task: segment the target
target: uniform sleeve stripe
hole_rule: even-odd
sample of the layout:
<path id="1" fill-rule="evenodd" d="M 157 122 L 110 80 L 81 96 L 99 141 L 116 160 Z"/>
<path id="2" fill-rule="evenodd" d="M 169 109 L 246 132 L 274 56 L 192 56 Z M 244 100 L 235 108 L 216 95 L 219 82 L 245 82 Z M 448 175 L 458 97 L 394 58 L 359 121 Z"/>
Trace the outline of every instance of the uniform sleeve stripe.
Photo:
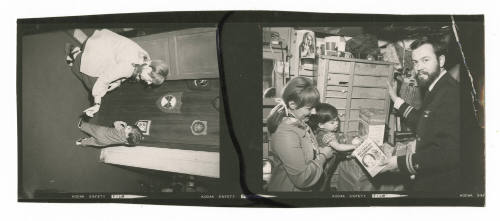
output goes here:
<path id="1" fill-rule="evenodd" d="M 407 161 L 407 165 L 408 171 L 412 174 L 416 174 L 416 172 L 412 164 L 412 155 L 414 154 L 409 153 L 409 155 L 408 153 L 406 157 Z"/>
<path id="2" fill-rule="evenodd" d="M 413 111 L 413 107 L 412 106 L 408 106 L 408 107 L 405 111 L 403 115 L 406 119 L 411 111 L 412 109 Z"/>

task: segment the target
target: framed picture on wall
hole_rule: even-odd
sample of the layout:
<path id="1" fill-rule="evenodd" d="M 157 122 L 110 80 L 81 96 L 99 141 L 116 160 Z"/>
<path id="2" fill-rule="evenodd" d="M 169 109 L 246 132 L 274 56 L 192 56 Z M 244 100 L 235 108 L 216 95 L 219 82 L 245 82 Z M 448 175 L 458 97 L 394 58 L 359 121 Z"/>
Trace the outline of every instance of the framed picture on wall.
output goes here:
<path id="1" fill-rule="evenodd" d="M 144 135 L 150 135 L 149 130 L 150 132 L 151 120 L 140 120 L 136 122 L 136 124 L 139 128 L 143 134 Z"/>

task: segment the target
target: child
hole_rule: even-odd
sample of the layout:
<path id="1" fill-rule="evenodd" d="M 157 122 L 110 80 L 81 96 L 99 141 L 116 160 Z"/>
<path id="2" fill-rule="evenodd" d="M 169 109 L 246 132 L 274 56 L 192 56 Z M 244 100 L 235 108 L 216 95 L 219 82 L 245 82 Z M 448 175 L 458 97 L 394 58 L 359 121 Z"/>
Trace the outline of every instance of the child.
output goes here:
<path id="1" fill-rule="evenodd" d="M 80 139 L 76 141 L 76 145 L 81 146 L 92 146 L 103 147 L 113 145 L 123 145 L 134 146 L 140 143 L 143 138 L 143 136 L 139 128 L 135 125 L 128 125 L 122 121 L 114 121 L 114 128 L 95 125 L 84 121 L 81 117 L 78 123 L 78 127 L 84 132 L 90 135 L 90 137 Z"/>
<path id="2" fill-rule="evenodd" d="M 353 139 L 352 144 L 344 144 L 339 142 L 340 138 L 336 132 L 338 131 L 340 122 L 339 123 L 338 113 L 337 109 L 331 105 L 326 103 L 320 103 L 315 107 L 316 113 L 310 117 L 308 124 L 313 130 L 316 135 L 317 143 L 318 141 L 319 146 L 329 146 L 337 152 L 345 152 L 353 150 L 360 144 L 361 144 L 362 140 L 357 137 Z M 326 176 L 325 182 L 321 188 L 323 190 L 329 190 L 330 182 L 337 184 L 337 179 L 340 179 L 339 174 L 333 174 L 337 166 L 339 159 L 335 159 L 339 156 L 335 156 L 325 165 L 324 169 Z M 339 168 L 342 166 L 339 164 Z M 341 172 L 338 169 L 337 172 Z M 332 176 L 334 181 L 329 181 L 333 179 Z"/>
<path id="3" fill-rule="evenodd" d="M 353 141 L 353 144 L 345 144 L 339 143 L 337 135 L 335 132 L 338 132 L 339 125 L 339 121 L 337 109 L 331 105 L 326 103 L 320 103 L 315 107 L 316 113 L 310 117 L 308 123 L 315 133 L 319 146 L 329 146 L 337 151 L 350 151 L 355 149 L 361 142 L 360 138 L 356 137 Z"/>

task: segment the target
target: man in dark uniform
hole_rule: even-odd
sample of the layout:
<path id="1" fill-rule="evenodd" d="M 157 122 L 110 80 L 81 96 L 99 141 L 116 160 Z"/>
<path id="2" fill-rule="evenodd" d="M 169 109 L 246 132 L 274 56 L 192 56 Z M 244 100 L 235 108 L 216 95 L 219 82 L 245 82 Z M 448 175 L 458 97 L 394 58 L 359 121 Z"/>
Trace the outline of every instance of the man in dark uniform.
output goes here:
<path id="1" fill-rule="evenodd" d="M 427 192 L 457 192 L 464 191 L 463 174 L 463 164 L 468 161 L 460 155 L 464 153 L 461 147 L 461 118 L 465 117 L 461 110 L 460 84 L 448 74 L 444 68 L 446 49 L 438 42 L 427 38 L 423 38 L 415 41 L 411 44 L 413 65 L 417 73 L 417 80 L 419 84 L 425 91 L 422 107 L 418 110 L 413 107 L 397 96 L 393 87 L 388 83 L 390 96 L 398 113 L 407 124 L 417 133 L 416 150 L 407 152 L 406 156 L 393 157 L 389 158 L 382 172 L 389 171 L 397 171 L 408 174 L 412 180 L 409 190 Z M 464 146 L 462 148 L 474 148 Z"/>

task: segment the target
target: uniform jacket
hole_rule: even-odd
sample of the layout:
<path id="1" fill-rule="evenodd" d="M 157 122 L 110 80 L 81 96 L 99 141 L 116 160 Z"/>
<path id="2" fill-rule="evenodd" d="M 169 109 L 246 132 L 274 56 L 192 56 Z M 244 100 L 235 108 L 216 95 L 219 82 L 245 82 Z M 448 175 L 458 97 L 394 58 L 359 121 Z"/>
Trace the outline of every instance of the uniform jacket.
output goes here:
<path id="1" fill-rule="evenodd" d="M 415 191 L 436 192 L 442 192 L 455 191 L 459 188 L 460 182 L 460 124 L 461 120 L 460 111 L 460 88 L 458 84 L 449 74 L 444 74 L 436 83 L 434 87 L 424 98 L 421 108 L 417 110 L 405 102 L 400 107 L 398 112 L 416 133 L 417 137 L 415 153 L 398 157 L 398 168 L 403 172 L 415 175 L 413 184 L 410 189 Z"/>

